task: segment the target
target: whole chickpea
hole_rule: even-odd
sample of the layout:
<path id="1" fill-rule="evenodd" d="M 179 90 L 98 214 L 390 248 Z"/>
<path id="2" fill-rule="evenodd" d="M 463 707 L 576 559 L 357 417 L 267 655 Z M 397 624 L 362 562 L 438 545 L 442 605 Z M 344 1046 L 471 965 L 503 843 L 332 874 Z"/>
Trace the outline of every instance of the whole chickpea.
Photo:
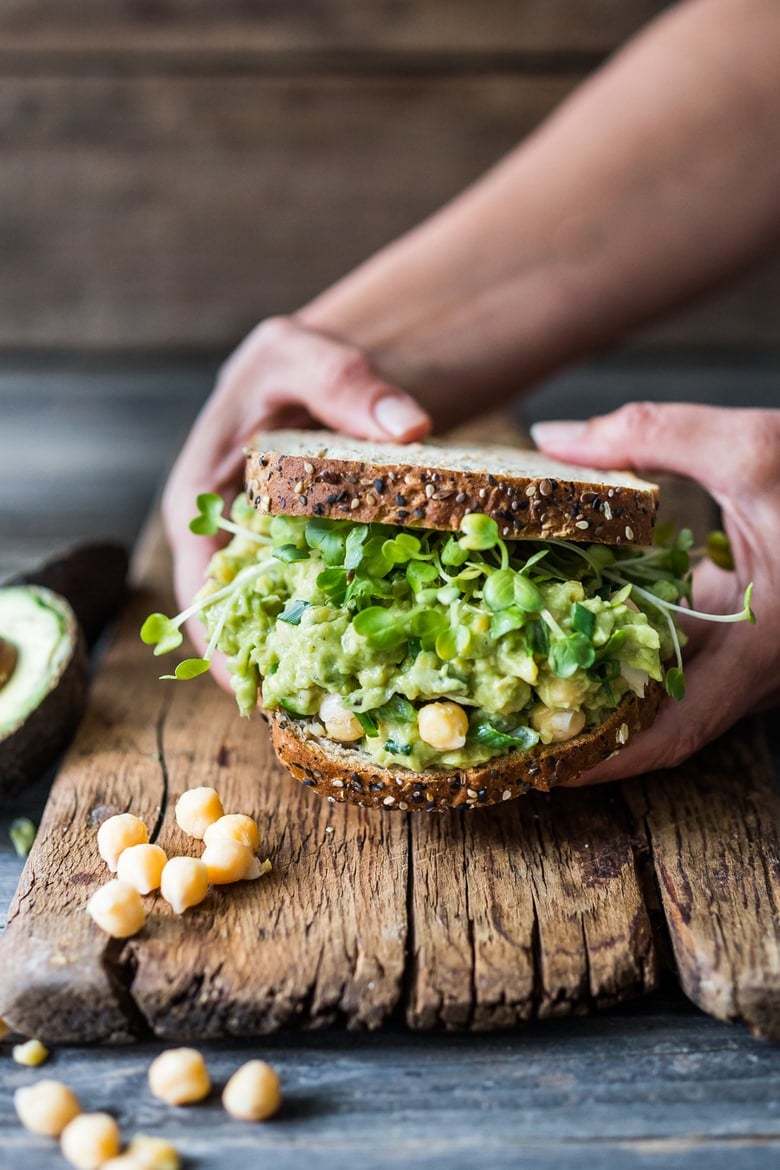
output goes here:
<path id="1" fill-rule="evenodd" d="M 93 893 L 87 905 L 87 912 L 101 929 L 111 936 L 117 938 L 125 938 L 133 936 L 143 928 L 146 920 L 146 913 L 141 897 L 136 888 L 123 881 L 113 879 Z"/>
<path id="2" fill-rule="evenodd" d="M 18 1088 L 14 1094 L 14 1107 L 22 1125 L 31 1132 L 44 1136 L 58 1138 L 66 1126 L 82 1112 L 78 1099 L 71 1089 L 62 1082 L 52 1079 L 42 1079 L 33 1084 Z"/>
<path id="3" fill-rule="evenodd" d="M 60 1147 L 64 1157 L 79 1170 L 99 1170 L 105 1162 L 119 1154 L 121 1145 L 121 1138 L 119 1128 L 115 1119 L 106 1113 L 82 1113 L 67 1124 L 62 1133 L 60 1139 Z"/>
<path id="4" fill-rule="evenodd" d="M 209 877 L 207 867 L 201 859 L 189 857 L 174 857 L 168 861 L 162 871 L 160 889 L 162 897 L 170 904 L 175 913 L 179 914 L 203 901 L 208 893 Z"/>
<path id="5" fill-rule="evenodd" d="M 100 825 L 97 835 L 98 851 L 113 874 L 117 871 L 119 857 L 126 848 L 148 842 L 148 833 L 145 823 L 139 818 L 129 813 L 122 813 L 108 818 Z"/>
<path id="6" fill-rule="evenodd" d="M 176 802 L 175 815 L 179 827 L 187 834 L 197 839 L 202 839 L 208 827 L 224 815 L 224 811 L 220 798 L 215 789 L 206 786 L 202 786 L 185 791 Z"/>
<path id="7" fill-rule="evenodd" d="M 282 1097 L 278 1075 L 271 1066 L 260 1060 L 251 1060 L 238 1069 L 229 1079 L 223 1091 L 222 1099 L 224 1107 L 229 1114 L 238 1119 L 256 1122 L 266 1120 L 275 1114 L 280 1108 Z"/>
<path id="8" fill-rule="evenodd" d="M 145 895 L 159 888 L 163 869 L 168 860 L 165 852 L 159 845 L 146 843 L 133 846 L 123 851 L 118 861 L 117 874 L 119 879 L 134 887 L 140 894 Z"/>
<path id="9" fill-rule="evenodd" d="M 195 1049 L 185 1047 L 167 1050 L 156 1057 L 150 1066 L 148 1076 L 150 1090 L 154 1096 L 171 1105 L 184 1105 L 199 1101 L 207 1096 L 211 1088 L 211 1082 L 202 1054 Z"/>
<path id="10" fill-rule="evenodd" d="M 257 824 L 253 818 L 245 814 L 227 814 L 215 821 L 206 829 L 203 840 L 207 847 L 217 840 L 227 838 L 238 842 L 248 847 L 253 853 L 259 849 L 259 832 Z"/>
<path id="11" fill-rule="evenodd" d="M 469 727 L 467 714 L 459 704 L 451 701 L 437 701 L 425 705 L 418 711 L 418 729 L 421 740 L 440 751 L 453 750 L 464 746 Z"/>

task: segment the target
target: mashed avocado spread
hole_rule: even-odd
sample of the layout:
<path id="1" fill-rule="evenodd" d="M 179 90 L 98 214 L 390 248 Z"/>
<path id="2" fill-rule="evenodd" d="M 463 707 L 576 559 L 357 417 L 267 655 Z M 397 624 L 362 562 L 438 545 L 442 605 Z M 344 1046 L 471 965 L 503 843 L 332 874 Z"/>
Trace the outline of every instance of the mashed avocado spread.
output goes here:
<path id="1" fill-rule="evenodd" d="M 647 550 L 555 541 L 503 541 L 494 520 L 476 513 L 465 517 L 457 534 L 327 519 L 261 516 L 240 496 L 231 510 L 232 543 L 213 557 L 198 606 L 214 647 L 226 654 L 240 711 L 248 715 L 258 703 L 311 719 L 314 732 L 327 737 L 323 701 L 336 695 L 357 733 L 346 738 L 383 766 L 463 768 L 541 742 L 565 739 L 602 720 L 631 688 L 641 694 L 648 679 L 663 679 L 662 661 L 678 650 L 680 636 L 663 604 L 688 596 L 687 555 L 679 543 Z M 465 729 L 463 746 L 442 750 L 421 737 L 418 717 L 422 706 L 444 700 L 460 705 Z"/>

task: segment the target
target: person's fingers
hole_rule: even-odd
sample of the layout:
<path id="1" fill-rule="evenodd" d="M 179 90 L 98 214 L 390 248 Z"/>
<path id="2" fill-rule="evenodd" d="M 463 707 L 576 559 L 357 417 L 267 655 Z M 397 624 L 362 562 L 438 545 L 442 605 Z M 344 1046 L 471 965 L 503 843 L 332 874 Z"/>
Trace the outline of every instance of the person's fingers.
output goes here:
<path id="1" fill-rule="evenodd" d="M 703 650 L 686 665 L 686 697 L 681 701 L 666 699 L 654 723 L 614 756 L 578 777 L 570 786 L 579 786 L 619 779 L 677 765 L 725 731 L 750 711 L 760 708 L 763 695 L 771 692 L 771 671 L 763 672 L 765 648 L 759 654 L 755 642 L 755 629 L 748 625 L 730 626 L 719 641 L 714 634 Z"/>
<path id="2" fill-rule="evenodd" d="M 305 408 L 312 417 L 330 427 L 356 437 L 407 442 L 427 434 L 431 426 L 430 418 L 411 396 L 379 375 L 361 350 L 303 327 L 293 319 L 275 318 L 265 322 L 252 333 L 226 365 L 219 379 L 216 398 L 231 397 L 241 402 L 242 441 L 246 441 L 258 427 L 258 415 L 273 411 L 284 405 L 297 404 Z"/>
<path id="3" fill-rule="evenodd" d="M 593 418 L 586 422 L 541 422 L 531 428 L 536 444 L 549 455 L 571 462 L 585 463 L 601 467 L 615 467 L 672 472 L 696 479 L 719 500 L 739 493 L 742 485 L 749 482 L 755 485 L 776 474 L 778 457 L 776 419 L 773 434 L 756 425 L 759 416 L 771 413 L 748 410 L 727 410 L 701 405 L 634 402 L 606 415 Z"/>

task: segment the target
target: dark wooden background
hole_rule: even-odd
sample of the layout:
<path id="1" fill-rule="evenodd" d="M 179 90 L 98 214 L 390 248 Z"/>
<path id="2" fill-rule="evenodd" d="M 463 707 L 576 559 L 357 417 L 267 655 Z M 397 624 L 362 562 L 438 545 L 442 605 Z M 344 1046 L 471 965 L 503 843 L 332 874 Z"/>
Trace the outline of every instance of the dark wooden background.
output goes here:
<path id="1" fill-rule="evenodd" d="M 0 17 L 0 351 L 224 351 L 264 314 L 293 309 L 361 259 L 436 208 L 527 134 L 574 86 L 632 32 L 666 6 L 656 0 L 204 0 L 2 0 Z M 642 340 L 657 346 L 717 343 L 740 346 L 779 342 L 780 263 L 768 257 L 760 270 L 737 286 L 648 333 Z"/>

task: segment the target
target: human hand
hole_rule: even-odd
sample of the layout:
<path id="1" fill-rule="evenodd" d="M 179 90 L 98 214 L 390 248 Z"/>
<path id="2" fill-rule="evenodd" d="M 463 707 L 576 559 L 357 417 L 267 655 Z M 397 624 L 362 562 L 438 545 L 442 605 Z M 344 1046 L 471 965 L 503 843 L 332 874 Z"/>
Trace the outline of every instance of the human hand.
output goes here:
<path id="1" fill-rule="evenodd" d="M 594 466 L 670 472 L 696 479 L 720 505 L 735 564 L 735 572 L 725 572 L 706 560 L 694 570 L 693 591 L 695 608 L 712 614 L 739 611 L 747 583 L 754 582 L 754 609 L 758 625 L 710 623 L 686 617 L 682 623 L 690 638 L 685 655 L 686 697 L 680 703 L 668 698 L 654 724 L 623 751 L 584 774 L 576 783 L 587 784 L 620 778 L 678 764 L 744 716 L 780 702 L 780 482 L 780 411 L 729 409 L 679 404 L 632 403 L 610 414 L 586 422 L 544 423 L 531 428 L 537 446 L 553 457 Z"/>
<path id="2" fill-rule="evenodd" d="M 214 391 L 198 417 L 175 464 L 163 494 L 163 517 L 174 560 L 174 582 L 179 605 L 187 606 L 203 582 L 206 565 L 217 546 L 217 540 L 191 534 L 188 523 L 195 513 L 196 494 L 211 490 L 229 497 L 242 487 L 243 447 L 255 431 L 321 423 L 355 437 L 404 442 L 422 437 L 431 429 L 429 416 L 409 395 L 380 377 L 360 350 L 315 332 L 289 317 L 266 319 L 248 335 L 223 366 Z M 196 623 L 189 632 L 201 652 L 205 644 L 200 627 Z M 217 677 L 225 683 L 224 672 L 216 670 Z"/>

